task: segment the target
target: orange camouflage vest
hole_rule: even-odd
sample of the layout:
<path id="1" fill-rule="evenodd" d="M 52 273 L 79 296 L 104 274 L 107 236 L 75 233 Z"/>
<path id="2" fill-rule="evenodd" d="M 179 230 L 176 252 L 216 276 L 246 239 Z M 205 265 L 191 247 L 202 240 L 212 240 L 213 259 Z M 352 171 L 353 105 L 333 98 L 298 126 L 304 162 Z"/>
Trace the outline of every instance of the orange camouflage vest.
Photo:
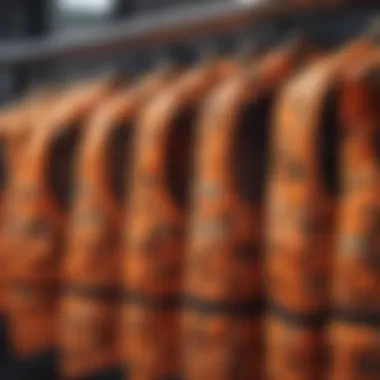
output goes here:
<path id="1" fill-rule="evenodd" d="M 262 337 L 263 285 L 261 269 L 262 261 L 262 211 L 267 149 L 270 133 L 270 111 L 277 88 L 299 64 L 301 50 L 298 44 L 280 48 L 260 59 L 251 67 L 217 87 L 204 104 L 197 135 L 197 150 L 188 252 L 186 259 L 185 286 L 186 297 L 183 340 L 185 360 L 184 378 L 197 380 L 258 379 L 262 378 L 263 341 Z"/>
<path id="2" fill-rule="evenodd" d="M 123 281 L 127 296 L 123 313 L 123 353 L 126 364 L 129 368 L 129 380 L 149 380 L 167 378 L 180 374 L 180 349 L 181 345 L 180 320 L 184 247 L 185 220 L 187 208 L 187 192 L 190 179 L 190 164 L 193 124 L 199 106 L 204 97 L 217 82 L 237 69 L 236 63 L 228 60 L 216 60 L 204 64 L 190 70 L 181 76 L 176 82 L 161 92 L 144 111 L 139 121 L 135 143 L 133 161 L 129 207 L 129 221 L 126 226 L 127 240 L 123 262 Z"/>
<path id="3" fill-rule="evenodd" d="M 58 293 L 61 280 L 60 265 L 65 243 L 66 214 L 70 200 L 72 170 L 75 163 L 74 151 L 78 144 L 81 130 L 80 126 L 89 113 L 107 97 L 114 86 L 114 79 L 108 79 L 92 83 L 82 83 L 68 90 L 53 107 L 35 120 L 36 125 L 25 146 L 16 172 L 12 176 L 11 190 L 9 194 L 8 226 L 7 231 L 9 239 L 8 282 L 9 331 L 12 345 L 15 355 L 23 357 L 33 355 L 56 345 L 56 324 Z"/>
<path id="4" fill-rule="evenodd" d="M 33 121 L 36 117 L 40 117 L 45 108 L 50 106 L 57 99 L 57 92 L 50 89 L 43 89 L 45 90 L 34 91 L 24 96 L 21 100 L 14 104 L 3 109 L 0 115 L 0 137 L 1 141 L 0 164 L 0 190 L 1 194 L 0 199 L 0 234 L 1 238 L 0 257 L 0 269 L 1 273 L 0 280 L 0 313 L 6 313 L 7 305 L 6 297 L 7 279 L 7 258 L 9 254 L 8 247 L 8 210 L 9 206 L 8 197 L 12 190 L 11 186 L 12 182 L 11 178 L 17 171 L 20 164 L 22 153 L 22 149 L 30 134 L 33 128 Z"/>
<path id="5" fill-rule="evenodd" d="M 135 120 L 141 108 L 172 79 L 176 71 L 164 69 L 139 80 L 137 84 L 117 92 L 109 98 L 89 120 L 80 148 L 75 186 L 74 203 L 73 211 L 69 221 L 68 250 L 64 268 L 64 277 L 65 285 L 61 311 L 60 341 L 61 351 L 61 371 L 64 377 L 81 378 L 120 364 L 119 335 L 119 321 L 121 270 L 121 223 L 125 219 L 124 200 L 128 189 L 125 180 L 128 175 L 134 132 Z"/>
<path id="6" fill-rule="evenodd" d="M 340 127 L 341 143 L 339 152 L 341 176 L 341 192 L 338 210 L 337 238 L 332 277 L 332 319 L 329 331 L 330 362 L 329 380 L 374 380 L 380 378 L 380 301 L 378 292 L 380 288 L 380 183 L 379 139 L 380 135 L 380 90 L 378 78 L 380 71 L 380 56 L 378 51 L 371 57 L 361 62 L 360 67 L 351 71 L 345 76 L 342 86 L 342 96 L 340 102 Z"/>
<path id="7" fill-rule="evenodd" d="M 339 99 L 339 80 L 341 72 L 347 65 L 352 65 L 371 50 L 369 44 L 359 42 L 311 65 L 296 75 L 281 92 L 275 111 L 275 119 L 268 193 L 268 216 L 266 226 L 267 251 L 265 263 L 265 280 L 268 303 L 267 322 L 265 326 L 266 378 L 273 380 L 319 380 L 326 372 L 327 349 L 325 329 L 329 314 L 329 287 L 336 226 L 335 217 L 338 194 L 338 165 L 337 161 L 338 137 L 337 98 Z"/>

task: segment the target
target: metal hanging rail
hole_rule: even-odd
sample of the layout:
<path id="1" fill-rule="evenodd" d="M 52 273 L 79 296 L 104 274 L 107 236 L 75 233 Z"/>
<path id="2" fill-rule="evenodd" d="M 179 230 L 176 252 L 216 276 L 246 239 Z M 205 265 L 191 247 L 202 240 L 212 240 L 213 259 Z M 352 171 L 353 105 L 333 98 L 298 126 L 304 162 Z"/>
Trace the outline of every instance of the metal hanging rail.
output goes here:
<path id="1" fill-rule="evenodd" d="M 254 22 L 268 20 L 291 13 L 314 11 L 332 11 L 339 10 L 352 3 L 346 0 L 320 0 L 313 5 L 307 4 L 289 4 L 289 2 L 272 0 L 256 0 L 247 5 L 234 2 L 183 7 L 179 9 L 124 20 L 111 25 L 87 30 L 81 33 L 59 35 L 31 42 L 15 41 L 0 46 L 0 67 L 15 67 L 41 63 L 52 59 L 94 55 L 108 52 L 119 51 L 136 48 L 144 48 L 161 43 L 173 43 L 190 38 L 197 38 L 215 33 L 226 32 L 233 29 L 250 25 Z"/>

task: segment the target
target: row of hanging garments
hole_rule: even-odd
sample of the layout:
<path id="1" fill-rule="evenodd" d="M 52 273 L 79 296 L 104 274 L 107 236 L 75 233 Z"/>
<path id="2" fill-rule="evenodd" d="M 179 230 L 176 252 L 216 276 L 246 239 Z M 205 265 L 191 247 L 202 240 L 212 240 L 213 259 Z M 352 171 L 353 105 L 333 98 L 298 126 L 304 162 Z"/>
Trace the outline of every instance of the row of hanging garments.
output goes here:
<path id="1" fill-rule="evenodd" d="M 14 358 L 29 358 L 52 349 L 58 352 L 59 379 L 84 379 L 111 368 L 122 367 L 124 379 L 137 380 L 374 380 L 380 378 L 380 266 L 379 157 L 380 93 L 379 81 L 380 55 L 378 47 L 365 36 L 332 51 L 321 50 L 297 39 L 247 56 L 209 56 L 191 67 L 166 64 L 142 77 L 127 79 L 112 75 L 76 83 L 56 85 L 30 92 L 13 105 L 3 108 L 0 114 L 2 192 L 1 201 L 1 309 L 7 324 L 7 334 Z"/>

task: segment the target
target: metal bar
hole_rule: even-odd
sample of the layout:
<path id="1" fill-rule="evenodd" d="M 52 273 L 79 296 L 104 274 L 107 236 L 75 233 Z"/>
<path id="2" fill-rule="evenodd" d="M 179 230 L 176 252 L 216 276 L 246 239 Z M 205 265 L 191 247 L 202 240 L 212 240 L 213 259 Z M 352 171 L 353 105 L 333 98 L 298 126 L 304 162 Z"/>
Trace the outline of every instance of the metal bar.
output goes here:
<path id="1" fill-rule="evenodd" d="M 109 26 L 90 29 L 80 33 L 68 33 L 30 42 L 13 42 L 0 46 L 0 66 L 23 65 L 37 64 L 52 59 L 94 55 L 104 53 L 151 46 L 161 43 L 173 43 L 191 38 L 197 38 L 215 33 L 225 32 L 233 29 L 250 25 L 254 22 L 263 21 L 291 13 L 314 11 L 331 11 L 338 10 L 350 2 L 346 0 L 321 0 L 316 4 L 290 4 L 284 1 L 269 1 L 257 0 L 247 5 L 236 3 L 223 3 L 184 7 L 171 11 L 128 19 Z"/>

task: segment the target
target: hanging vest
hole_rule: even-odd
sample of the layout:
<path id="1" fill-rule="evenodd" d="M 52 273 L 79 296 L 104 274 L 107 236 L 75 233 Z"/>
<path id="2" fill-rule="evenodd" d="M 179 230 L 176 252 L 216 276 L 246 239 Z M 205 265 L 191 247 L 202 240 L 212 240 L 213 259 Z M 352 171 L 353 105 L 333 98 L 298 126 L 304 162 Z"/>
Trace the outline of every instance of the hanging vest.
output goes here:
<path id="1" fill-rule="evenodd" d="M 181 309 L 185 222 L 187 207 L 187 191 L 190 181 L 189 167 L 190 163 L 193 124 L 199 105 L 206 94 L 219 80 L 238 70 L 235 62 L 219 60 L 195 68 L 184 74 L 177 82 L 160 93 L 144 111 L 139 121 L 133 163 L 129 209 L 129 221 L 126 226 L 127 240 L 123 265 L 123 279 L 127 296 L 123 313 L 123 355 L 128 366 L 130 380 L 170 379 L 180 374 L 180 349 L 182 341 L 180 333 L 180 315 Z"/>
<path id="2" fill-rule="evenodd" d="M 267 252 L 265 264 L 265 278 L 268 301 L 268 320 L 266 324 L 266 375 L 272 380 L 318 380 L 325 374 L 327 349 L 324 333 L 328 315 L 330 267 L 334 250 L 335 226 L 335 210 L 338 196 L 337 183 L 337 142 L 336 89 L 340 72 L 347 65 L 359 60 L 371 50 L 367 44 L 358 43 L 315 63 L 295 76 L 285 87 L 276 106 L 268 195 Z"/>
<path id="3" fill-rule="evenodd" d="M 185 307 L 184 332 L 185 378 L 197 380 L 216 379 L 260 379 L 262 357 L 262 317 L 263 278 L 261 273 L 262 229 L 262 209 L 266 154 L 270 130 L 269 121 L 274 94 L 277 88 L 293 69 L 299 57 L 299 45 L 289 48 L 284 48 L 268 54 L 240 75 L 217 87 L 205 104 L 200 122 L 196 147 L 197 151 L 188 253 L 186 258 L 185 287 L 186 300 Z"/>
<path id="4" fill-rule="evenodd" d="M 372 380 L 380 378 L 380 301 L 379 297 L 380 283 L 380 159 L 379 151 L 380 121 L 380 89 L 378 79 L 380 67 L 380 56 L 378 52 L 368 63 L 361 62 L 360 69 L 347 75 L 342 86 L 342 95 L 340 103 L 341 136 L 340 157 L 341 180 L 342 182 L 339 206 L 336 248 L 333 265 L 332 289 L 332 321 L 329 331 L 329 340 L 331 356 L 328 379 L 341 380 Z"/>
<path id="5" fill-rule="evenodd" d="M 8 208 L 7 195 L 12 190 L 10 186 L 12 175 L 18 170 L 19 166 L 18 162 L 21 161 L 22 149 L 32 129 L 33 121 L 38 113 L 40 117 L 40 112 L 54 102 L 57 94 L 52 91 L 45 90 L 30 93 L 16 103 L 2 110 L 0 117 L 0 145 L 0 237 L 1 241 L 0 252 L 0 313 L 6 313 L 7 305 L 6 299 L 7 277 L 7 271 L 6 269 L 8 252 L 8 236 L 7 231 L 8 223 L 7 210 Z"/>
<path id="6" fill-rule="evenodd" d="M 79 142 L 82 121 L 109 95 L 115 80 L 108 80 L 73 86 L 53 108 L 37 120 L 39 127 L 34 129 L 24 150 L 17 170 L 12 177 L 11 191 L 9 197 L 8 233 L 10 241 L 10 257 L 8 261 L 9 288 L 8 292 L 10 332 L 11 342 L 16 356 L 24 357 L 33 355 L 52 348 L 56 343 L 56 330 L 55 326 L 57 311 L 58 292 L 61 279 L 60 266 L 64 244 L 66 213 L 69 206 L 72 176 L 72 170 L 75 164 L 75 150 Z"/>
<path id="7" fill-rule="evenodd" d="M 7 155 L 7 151 L 6 138 L 9 130 L 15 126 L 17 126 L 24 121 L 23 116 L 24 116 L 23 105 L 19 103 L 0 111 L 0 316 L 3 317 L 6 313 L 6 288 L 7 284 L 6 261 L 6 245 L 7 247 L 4 215 L 5 210 L 4 201 L 9 171 L 9 158 Z"/>
<path id="8" fill-rule="evenodd" d="M 121 222 L 125 219 L 123 206 L 127 188 L 125 181 L 128 171 L 134 133 L 134 124 L 139 111 L 151 97 L 165 86 L 174 77 L 173 70 L 164 70 L 155 73 L 134 86 L 116 93 L 91 117 L 83 139 L 79 155 L 74 200 L 73 213 L 71 217 L 67 258 L 64 267 L 65 288 L 61 311 L 60 341 L 61 349 L 61 371 L 64 377 L 81 378 L 120 365 L 119 334 L 119 301 L 121 276 L 120 235 Z"/>

